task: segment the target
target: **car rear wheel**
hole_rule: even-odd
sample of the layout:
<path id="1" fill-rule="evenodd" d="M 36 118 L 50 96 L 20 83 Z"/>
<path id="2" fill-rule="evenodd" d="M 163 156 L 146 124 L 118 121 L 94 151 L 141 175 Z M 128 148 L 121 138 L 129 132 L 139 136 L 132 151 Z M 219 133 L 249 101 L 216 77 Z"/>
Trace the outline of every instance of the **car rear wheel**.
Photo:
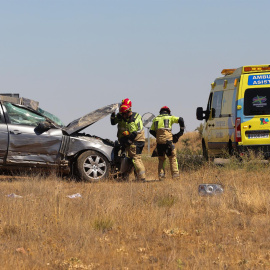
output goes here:
<path id="1" fill-rule="evenodd" d="M 106 157 L 102 154 L 96 151 L 90 150 L 83 153 L 78 157 L 76 165 L 77 165 L 78 176 L 83 180 L 86 181 L 95 182 L 103 180 L 107 178 L 109 173 L 109 163 Z"/>

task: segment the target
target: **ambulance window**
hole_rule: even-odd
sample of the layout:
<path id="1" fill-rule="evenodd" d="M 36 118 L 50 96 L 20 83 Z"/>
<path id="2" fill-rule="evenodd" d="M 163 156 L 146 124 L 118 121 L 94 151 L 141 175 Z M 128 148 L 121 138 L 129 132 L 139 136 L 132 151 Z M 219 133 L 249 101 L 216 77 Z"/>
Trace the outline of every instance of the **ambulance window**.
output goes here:
<path id="1" fill-rule="evenodd" d="M 213 94 L 211 93 L 209 97 L 207 107 L 207 111 L 210 111 L 211 107 Z"/>
<path id="2" fill-rule="evenodd" d="M 212 109 L 214 109 L 214 116 L 212 111 L 212 116 L 213 118 L 220 117 L 221 113 L 221 109 L 222 101 L 223 91 L 219 91 L 214 93 L 212 105 Z"/>
<path id="3" fill-rule="evenodd" d="M 252 89 L 248 89 L 245 91 L 244 100 L 244 114 L 247 115 L 265 115 L 270 114 L 270 88 L 254 88 Z"/>
<path id="4" fill-rule="evenodd" d="M 233 98 L 234 90 L 226 90 L 228 91 L 224 91 L 223 96 L 222 102 L 222 106 L 221 113 L 222 117 L 230 116 L 232 114 Z"/>

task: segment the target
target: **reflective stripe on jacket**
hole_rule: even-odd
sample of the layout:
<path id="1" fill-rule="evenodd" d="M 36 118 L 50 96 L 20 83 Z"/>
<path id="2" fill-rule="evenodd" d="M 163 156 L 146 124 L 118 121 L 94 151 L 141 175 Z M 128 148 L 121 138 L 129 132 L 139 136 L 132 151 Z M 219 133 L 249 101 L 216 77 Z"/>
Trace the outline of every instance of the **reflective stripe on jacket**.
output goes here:
<path id="1" fill-rule="evenodd" d="M 144 129 L 142 119 L 139 113 L 133 112 L 131 116 L 127 121 L 128 125 L 127 129 L 129 132 L 130 133 L 129 140 L 133 142 L 134 141 L 145 141 Z"/>
<path id="2" fill-rule="evenodd" d="M 158 144 L 166 144 L 166 142 L 167 140 L 172 141 L 172 138 L 173 140 L 171 129 L 172 131 L 172 124 L 178 123 L 179 119 L 179 117 L 173 116 L 166 114 L 161 114 L 153 119 L 152 125 L 151 128 L 152 131 L 155 131 L 156 135 L 156 139 Z"/>
<path id="3" fill-rule="evenodd" d="M 162 114 L 154 118 L 152 123 L 151 130 L 153 130 L 157 132 L 158 129 L 162 129 L 171 130 L 172 128 L 172 124 L 178 123 L 179 119 L 179 117 L 173 116 L 166 114 Z"/>

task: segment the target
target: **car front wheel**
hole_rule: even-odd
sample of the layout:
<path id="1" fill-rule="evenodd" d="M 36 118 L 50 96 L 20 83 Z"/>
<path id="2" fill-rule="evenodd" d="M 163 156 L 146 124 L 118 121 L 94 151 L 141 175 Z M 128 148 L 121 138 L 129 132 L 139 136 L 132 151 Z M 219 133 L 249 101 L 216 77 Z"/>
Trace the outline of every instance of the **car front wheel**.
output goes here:
<path id="1" fill-rule="evenodd" d="M 81 154 L 78 158 L 76 163 L 77 167 L 78 175 L 82 180 L 86 181 L 95 182 L 103 180 L 108 177 L 109 171 L 109 163 L 105 156 L 98 152 L 96 151 L 90 150 Z"/>

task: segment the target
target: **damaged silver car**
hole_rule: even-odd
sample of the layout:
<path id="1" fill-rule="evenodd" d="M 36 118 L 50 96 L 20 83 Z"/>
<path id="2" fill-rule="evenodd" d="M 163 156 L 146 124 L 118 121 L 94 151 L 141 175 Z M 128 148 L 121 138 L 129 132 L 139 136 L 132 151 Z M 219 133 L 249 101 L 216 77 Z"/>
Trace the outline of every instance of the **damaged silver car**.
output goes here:
<path id="1" fill-rule="evenodd" d="M 99 137 L 81 133 L 81 131 L 101 119 L 110 114 L 118 108 L 118 104 L 112 104 L 92 112 L 72 122 L 66 126 L 54 115 L 40 108 L 38 102 L 24 98 L 20 98 L 18 94 L 0 94 L 0 168 L 4 169 L 33 168 L 56 168 L 63 172 L 69 173 L 70 172 L 81 180 L 90 181 L 99 181 L 111 176 L 116 176 L 121 173 L 121 168 L 115 147 L 115 143 L 107 139 L 103 139 Z"/>

